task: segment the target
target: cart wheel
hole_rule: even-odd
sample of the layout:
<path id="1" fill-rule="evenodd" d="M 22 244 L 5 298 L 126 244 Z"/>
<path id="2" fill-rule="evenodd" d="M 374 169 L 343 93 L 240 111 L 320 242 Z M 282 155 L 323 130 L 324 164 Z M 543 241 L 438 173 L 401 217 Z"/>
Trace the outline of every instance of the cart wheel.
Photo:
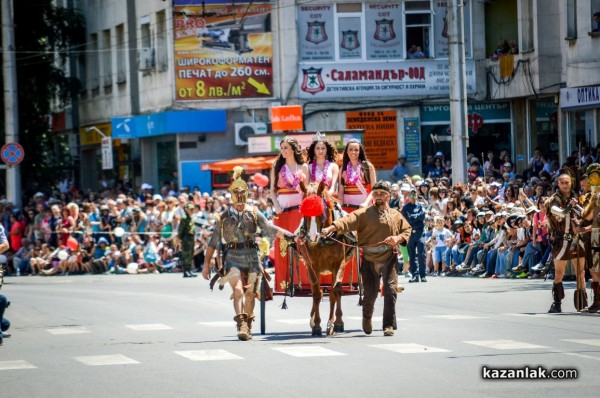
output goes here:
<path id="1" fill-rule="evenodd" d="M 266 308 L 265 291 L 264 284 L 268 283 L 264 277 L 263 275 L 263 279 L 261 285 L 260 299 L 261 321 L 260 327 L 261 331 L 261 335 L 264 335 L 266 331 L 266 316 L 265 312 Z"/>

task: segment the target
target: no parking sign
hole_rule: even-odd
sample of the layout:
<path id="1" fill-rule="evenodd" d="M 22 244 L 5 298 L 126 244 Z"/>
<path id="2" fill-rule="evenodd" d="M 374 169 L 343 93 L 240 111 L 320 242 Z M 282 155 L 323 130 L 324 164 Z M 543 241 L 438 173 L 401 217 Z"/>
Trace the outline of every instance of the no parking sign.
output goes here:
<path id="1" fill-rule="evenodd" d="M 0 151 L 0 156 L 3 162 L 10 166 L 19 165 L 17 164 L 21 163 L 24 157 L 24 149 L 20 144 L 16 143 L 6 143 Z"/>

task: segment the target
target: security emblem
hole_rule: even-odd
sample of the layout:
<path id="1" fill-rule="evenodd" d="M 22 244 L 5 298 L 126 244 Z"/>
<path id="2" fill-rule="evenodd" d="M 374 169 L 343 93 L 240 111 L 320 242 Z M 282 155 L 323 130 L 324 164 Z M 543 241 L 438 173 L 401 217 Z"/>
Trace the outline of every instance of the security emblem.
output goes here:
<path id="1" fill-rule="evenodd" d="M 313 21 L 311 22 L 307 22 L 308 27 L 307 34 L 305 40 L 312 43 L 317 44 L 327 41 L 328 39 L 325 28 L 325 21 Z"/>
<path id="2" fill-rule="evenodd" d="M 325 85 L 321 77 L 322 68 L 317 69 L 317 68 L 312 67 L 308 69 L 302 69 L 303 73 L 303 81 L 301 86 L 301 90 L 305 92 L 309 93 L 313 95 L 324 90 L 325 89 Z"/>
<path id="3" fill-rule="evenodd" d="M 387 42 L 396 38 L 396 35 L 393 28 L 393 20 L 382 19 L 376 21 L 376 30 L 374 35 L 374 39 L 383 42 Z"/>
<path id="4" fill-rule="evenodd" d="M 346 31 L 342 31 L 342 38 L 341 47 L 349 51 L 355 50 L 356 49 L 360 47 L 360 44 L 358 38 L 358 31 L 348 30 Z"/>

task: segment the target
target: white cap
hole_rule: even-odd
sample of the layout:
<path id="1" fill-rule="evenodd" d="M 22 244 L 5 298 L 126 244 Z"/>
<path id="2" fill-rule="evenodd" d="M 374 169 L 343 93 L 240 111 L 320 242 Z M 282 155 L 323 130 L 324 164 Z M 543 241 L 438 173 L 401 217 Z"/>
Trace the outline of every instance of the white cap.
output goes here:
<path id="1" fill-rule="evenodd" d="M 503 185 L 499 183 L 500 182 L 495 181 L 491 183 L 490 182 L 490 186 L 495 186 L 499 187 Z"/>
<path id="2" fill-rule="evenodd" d="M 161 195 L 160 194 L 157 194 L 153 195 L 152 199 L 155 201 L 159 201 L 163 199 Z"/>
<path id="3" fill-rule="evenodd" d="M 401 191 L 409 192 L 411 191 L 411 187 L 407 184 L 402 184 L 400 190 L 401 188 Z"/>
<path id="4" fill-rule="evenodd" d="M 435 156 L 442 157 L 444 156 L 442 152 L 440 151 L 438 151 L 435 155 Z"/>
<path id="5" fill-rule="evenodd" d="M 152 189 L 153 188 L 150 184 L 144 183 L 141 185 L 141 189 L 144 190 Z"/>

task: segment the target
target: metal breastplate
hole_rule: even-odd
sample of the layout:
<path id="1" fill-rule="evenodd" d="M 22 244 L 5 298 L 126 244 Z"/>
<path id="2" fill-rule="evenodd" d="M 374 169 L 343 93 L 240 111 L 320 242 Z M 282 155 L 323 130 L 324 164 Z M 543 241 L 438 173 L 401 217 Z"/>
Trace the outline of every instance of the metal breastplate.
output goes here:
<path id="1" fill-rule="evenodd" d="M 240 214 L 233 214 L 228 211 L 221 217 L 222 229 L 222 238 L 225 243 L 237 243 L 246 241 L 250 239 L 253 240 L 257 230 L 256 220 L 252 212 L 248 211 L 244 211 Z"/>

